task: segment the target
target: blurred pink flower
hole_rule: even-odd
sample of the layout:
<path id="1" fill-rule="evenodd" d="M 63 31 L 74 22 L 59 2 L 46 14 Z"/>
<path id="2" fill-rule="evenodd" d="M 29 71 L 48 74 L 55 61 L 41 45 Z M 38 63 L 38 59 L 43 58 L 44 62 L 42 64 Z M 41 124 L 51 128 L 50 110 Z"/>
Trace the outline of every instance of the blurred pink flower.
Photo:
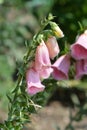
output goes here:
<path id="1" fill-rule="evenodd" d="M 31 95 L 33 95 L 44 90 L 45 86 L 41 84 L 40 79 L 38 72 L 37 72 L 32 68 L 28 70 L 27 71 L 26 76 L 27 88 L 27 92 Z"/>
<path id="2" fill-rule="evenodd" d="M 50 75 L 52 71 L 51 64 L 49 56 L 49 53 L 47 48 L 43 40 L 38 47 L 37 46 L 35 57 L 35 66 L 36 72 L 37 70 L 41 78 L 48 78 Z"/>
<path id="3" fill-rule="evenodd" d="M 62 55 L 62 56 L 58 58 L 56 62 L 52 65 L 53 70 L 52 75 L 54 78 L 54 79 L 59 80 L 69 79 L 68 78 L 68 73 L 70 65 L 70 56 L 68 55 Z"/>
<path id="4" fill-rule="evenodd" d="M 83 34 L 79 36 L 76 42 L 72 45 L 71 46 L 71 53 L 72 57 L 76 59 L 76 60 L 87 59 L 87 29 Z"/>
<path id="5" fill-rule="evenodd" d="M 56 38 L 53 36 L 51 38 L 50 36 L 46 42 L 46 45 L 48 49 L 50 58 L 52 59 L 56 56 L 57 56 L 60 51 L 59 48 Z"/>
<path id="6" fill-rule="evenodd" d="M 83 75 L 87 75 L 87 59 L 83 59 L 85 60 L 80 60 L 76 61 L 76 74 L 75 78 L 78 79 L 80 79 Z"/>

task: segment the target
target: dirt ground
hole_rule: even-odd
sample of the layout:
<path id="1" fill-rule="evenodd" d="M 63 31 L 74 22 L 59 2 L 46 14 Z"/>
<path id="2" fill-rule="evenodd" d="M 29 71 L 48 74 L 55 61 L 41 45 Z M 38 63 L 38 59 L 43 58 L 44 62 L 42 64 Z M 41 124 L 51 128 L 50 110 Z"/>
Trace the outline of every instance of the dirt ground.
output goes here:
<path id="1" fill-rule="evenodd" d="M 59 102 L 55 101 L 50 104 L 50 105 L 43 108 L 39 110 L 37 114 L 35 114 L 31 115 L 31 121 L 33 121 L 29 124 L 27 126 L 26 130 L 65 130 L 66 125 L 69 123 L 69 109 L 70 109 L 69 107 L 65 107 L 60 104 Z M 75 126 L 75 130 L 87 130 L 87 117 L 83 117 L 85 118 L 81 121 L 77 123 L 75 122 L 72 124 Z M 1 111 L 0 114 L 0 120 L 2 120 L 6 119 L 7 115 L 5 114 L 6 113 Z M 74 111 L 76 110 L 72 109 L 73 113 L 74 113 Z M 62 129 L 58 129 L 58 125 L 60 128 Z"/>
<path id="2" fill-rule="evenodd" d="M 53 102 L 49 105 L 51 106 L 46 106 L 46 107 L 41 109 L 38 113 L 37 115 L 32 115 L 32 122 L 29 126 L 29 129 L 27 130 L 58 130 L 62 129 L 60 130 L 65 130 L 66 125 L 69 123 L 69 116 L 70 112 L 69 109 L 71 108 L 67 107 L 63 107 L 59 102 Z M 74 127 L 75 125 L 75 130 L 87 130 L 87 117 L 83 117 L 85 118 L 81 121 L 77 123 L 75 122 L 73 122 Z M 75 110 L 73 108 L 72 110 L 73 114 Z M 58 125 L 60 128 L 61 129 L 58 129 Z"/>

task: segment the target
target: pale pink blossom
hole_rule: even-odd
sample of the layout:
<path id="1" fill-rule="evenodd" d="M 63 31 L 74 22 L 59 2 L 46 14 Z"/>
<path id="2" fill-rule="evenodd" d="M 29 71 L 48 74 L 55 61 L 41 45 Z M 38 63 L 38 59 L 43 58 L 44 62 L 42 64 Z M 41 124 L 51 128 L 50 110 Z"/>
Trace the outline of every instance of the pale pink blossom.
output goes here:
<path id="1" fill-rule="evenodd" d="M 78 79 L 80 79 L 83 75 L 87 75 L 87 59 L 84 59 L 76 61 L 76 74 L 75 78 Z"/>
<path id="2" fill-rule="evenodd" d="M 48 49 L 50 58 L 52 59 L 56 56 L 57 56 L 60 51 L 56 38 L 53 36 L 51 38 L 50 36 L 46 42 L 45 42 Z"/>
<path id="3" fill-rule="evenodd" d="M 45 86 L 41 84 L 40 78 L 38 72 L 36 72 L 33 68 L 29 68 L 31 69 L 27 70 L 26 76 L 27 88 L 27 92 L 31 95 L 33 95 L 44 90 Z"/>
<path id="4" fill-rule="evenodd" d="M 57 59 L 57 60 L 52 66 L 53 70 L 52 75 L 54 78 L 54 79 L 59 80 L 63 80 L 68 79 L 68 73 L 70 65 L 70 56 L 66 54 L 67 55 L 63 55 Z"/>
<path id="5" fill-rule="evenodd" d="M 47 48 L 43 40 L 38 47 L 37 46 L 35 57 L 35 66 L 36 72 L 37 70 L 41 78 L 48 78 L 50 75 L 52 71 L 51 64 L 49 56 L 49 53 Z"/>
<path id="6" fill-rule="evenodd" d="M 87 31 L 86 31 L 81 35 L 79 36 L 76 42 L 72 45 L 71 46 L 71 54 L 74 59 L 79 60 L 83 59 L 87 59 Z"/>

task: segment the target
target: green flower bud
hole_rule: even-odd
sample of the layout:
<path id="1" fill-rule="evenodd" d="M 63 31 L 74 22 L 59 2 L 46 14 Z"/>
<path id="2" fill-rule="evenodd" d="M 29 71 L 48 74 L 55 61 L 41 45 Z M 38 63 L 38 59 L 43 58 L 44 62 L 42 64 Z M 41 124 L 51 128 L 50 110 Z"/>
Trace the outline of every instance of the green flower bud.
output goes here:
<path id="1" fill-rule="evenodd" d="M 59 27 L 55 22 L 50 22 L 50 25 L 56 37 L 57 36 L 59 38 L 65 37 L 64 36 L 64 35 L 62 31 Z"/>

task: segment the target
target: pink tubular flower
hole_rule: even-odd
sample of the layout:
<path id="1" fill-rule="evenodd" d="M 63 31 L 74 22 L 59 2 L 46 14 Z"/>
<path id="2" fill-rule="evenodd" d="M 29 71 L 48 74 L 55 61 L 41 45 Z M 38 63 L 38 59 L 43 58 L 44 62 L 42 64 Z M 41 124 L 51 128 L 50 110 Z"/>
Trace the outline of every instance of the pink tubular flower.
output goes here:
<path id="1" fill-rule="evenodd" d="M 83 60 L 80 60 L 76 61 L 76 74 L 75 78 L 78 79 L 80 79 L 83 75 L 87 75 L 87 59 Z"/>
<path id="2" fill-rule="evenodd" d="M 59 56 L 59 60 L 58 58 L 57 60 L 52 66 L 53 70 L 52 75 L 56 80 L 61 80 L 68 79 L 68 73 L 70 65 L 70 56 L 68 55 L 64 55 L 60 57 Z"/>
<path id="3" fill-rule="evenodd" d="M 76 42 L 72 45 L 71 46 L 71 53 L 72 57 L 76 59 L 76 60 L 87 59 L 87 30 L 81 35 L 80 35 Z"/>
<path id="4" fill-rule="evenodd" d="M 59 47 L 56 39 L 53 35 L 51 38 L 50 36 L 46 42 L 46 45 L 48 49 L 50 58 L 52 59 L 56 56 L 57 56 L 60 50 L 59 51 Z"/>
<path id="5" fill-rule="evenodd" d="M 39 74 L 32 68 L 28 70 L 26 74 L 27 90 L 27 92 L 31 95 L 33 95 L 44 90 L 45 86 L 41 84 Z"/>
<path id="6" fill-rule="evenodd" d="M 44 42 L 45 41 L 42 41 L 39 46 L 38 46 L 36 50 L 35 61 L 35 66 L 36 72 L 37 70 L 41 78 L 48 78 L 49 77 L 51 72 L 52 72 L 51 64 L 49 56 L 49 53 L 47 48 Z"/>

